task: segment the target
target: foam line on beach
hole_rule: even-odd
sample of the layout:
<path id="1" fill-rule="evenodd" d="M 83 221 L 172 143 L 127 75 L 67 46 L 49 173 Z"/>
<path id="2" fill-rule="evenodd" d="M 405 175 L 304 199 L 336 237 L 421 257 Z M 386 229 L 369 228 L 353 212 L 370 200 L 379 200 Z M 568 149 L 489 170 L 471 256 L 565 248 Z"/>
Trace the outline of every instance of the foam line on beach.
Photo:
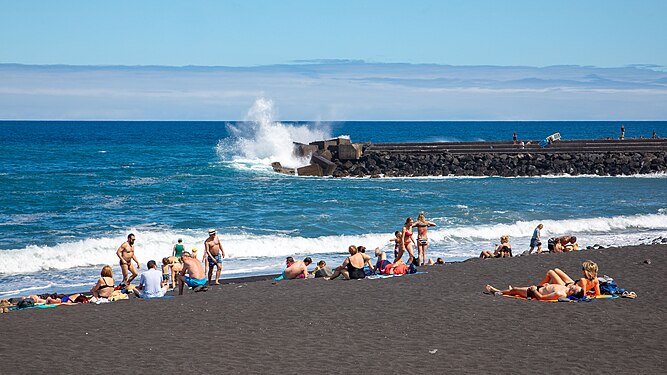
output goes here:
<path id="1" fill-rule="evenodd" d="M 176 238 L 182 238 L 188 251 L 197 246 L 200 258 L 203 253 L 203 243 L 206 238 L 205 229 L 177 232 L 167 229 L 131 228 L 112 237 L 92 238 L 49 246 L 31 245 L 21 249 L 2 250 L 3 261 L 0 265 L 0 274 L 14 274 L 97 266 L 106 264 L 117 265 L 116 249 L 124 242 L 126 233 L 133 232 L 137 238 L 136 248 L 138 257 L 142 263 L 150 259 L 158 260 L 170 253 Z M 658 214 L 540 221 L 519 221 L 507 224 L 432 228 L 429 233 L 433 251 L 439 247 L 447 250 L 449 256 L 462 257 L 474 255 L 473 250 L 497 240 L 501 234 L 508 234 L 513 241 L 526 242 L 530 237 L 535 226 L 540 222 L 545 225 L 544 238 L 552 234 L 573 234 L 612 239 L 620 244 L 635 244 L 642 239 L 634 232 L 667 230 L 667 213 L 663 212 Z M 311 238 L 280 233 L 263 235 L 247 233 L 219 235 L 228 257 L 240 259 L 277 258 L 287 256 L 311 254 L 344 253 L 350 244 L 363 245 L 370 249 L 380 247 L 386 251 L 393 249 L 388 240 L 392 237 L 392 233 L 370 233 L 354 235 L 324 236 Z"/>

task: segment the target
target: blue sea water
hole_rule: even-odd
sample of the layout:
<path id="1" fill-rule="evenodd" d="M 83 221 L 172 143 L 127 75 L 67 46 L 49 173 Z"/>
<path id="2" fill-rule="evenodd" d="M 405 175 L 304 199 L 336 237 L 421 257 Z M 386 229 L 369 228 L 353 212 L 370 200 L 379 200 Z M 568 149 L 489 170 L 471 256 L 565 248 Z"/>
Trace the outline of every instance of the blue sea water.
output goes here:
<path id="1" fill-rule="evenodd" d="M 224 263 L 223 278 L 280 272 L 286 256 L 323 258 L 332 266 L 342 261 L 350 244 L 392 251 L 389 239 L 408 217 L 423 212 L 438 226 L 430 230 L 429 258 L 443 257 L 447 261 L 466 259 L 491 248 L 501 235 L 509 234 L 516 253 L 526 250 L 535 225 L 544 223 L 543 237 L 574 233 L 582 246 L 638 244 L 667 233 L 667 176 L 659 175 L 627 177 L 549 176 L 526 178 L 479 178 L 443 177 L 425 178 L 339 179 L 284 176 L 271 172 L 270 163 L 275 160 L 292 167 L 306 162 L 291 157 L 292 141 L 305 142 L 344 135 L 356 142 L 407 142 L 509 140 L 516 130 L 519 139 L 542 139 L 558 130 L 564 139 L 592 139 L 619 136 L 620 122 L 278 122 L 262 112 L 257 118 L 244 122 L 142 122 L 0 121 L 0 298 L 39 292 L 83 290 L 93 285 L 103 264 L 112 264 L 117 280 L 121 276 L 115 252 L 130 231 L 136 234 L 136 254 L 141 263 L 168 255 L 177 238 L 183 238 L 187 249 L 201 248 L 209 227 L 217 229 L 228 256 Z M 667 122 L 623 122 L 628 137 L 650 136 L 654 128 L 660 137 L 667 135 Z"/>

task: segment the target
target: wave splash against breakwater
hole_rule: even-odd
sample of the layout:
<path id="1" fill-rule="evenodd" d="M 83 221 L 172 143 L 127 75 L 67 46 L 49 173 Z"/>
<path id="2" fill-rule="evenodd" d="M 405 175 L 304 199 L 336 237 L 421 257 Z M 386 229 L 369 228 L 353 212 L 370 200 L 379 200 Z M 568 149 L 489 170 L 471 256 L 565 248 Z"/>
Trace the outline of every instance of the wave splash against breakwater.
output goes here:
<path id="1" fill-rule="evenodd" d="M 216 151 L 220 160 L 227 162 L 239 169 L 253 170 L 270 168 L 272 162 L 279 161 L 286 167 L 296 167 L 308 164 L 309 158 L 300 158 L 293 155 L 293 142 L 308 143 L 317 140 L 331 138 L 329 125 L 320 123 L 307 125 L 282 123 L 274 120 L 274 106 L 271 100 L 259 98 L 248 112 L 245 121 L 226 125 L 229 137 L 220 140 L 217 145 Z"/>

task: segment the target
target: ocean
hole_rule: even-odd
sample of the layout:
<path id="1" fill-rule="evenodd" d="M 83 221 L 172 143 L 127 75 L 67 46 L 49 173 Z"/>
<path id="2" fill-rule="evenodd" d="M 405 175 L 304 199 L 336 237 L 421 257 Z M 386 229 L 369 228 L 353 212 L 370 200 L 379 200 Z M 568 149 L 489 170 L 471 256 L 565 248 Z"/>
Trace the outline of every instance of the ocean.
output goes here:
<path id="1" fill-rule="evenodd" d="M 274 173 L 269 164 L 276 160 L 289 167 L 306 163 L 291 156 L 292 142 L 306 142 L 347 135 L 355 142 L 410 142 L 510 140 L 514 131 L 520 139 L 540 139 L 559 131 L 563 139 L 589 139 L 618 137 L 623 123 L 628 137 L 650 137 L 654 129 L 661 136 L 667 136 L 667 122 L 602 121 L 598 122 L 331 122 L 275 121 L 270 108 L 258 104 L 245 122 L 85 121 L 0 121 L 0 298 L 38 293 L 88 290 L 95 282 L 103 265 L 112 264 L 116 280 L 121 280 L 116 250 L 130 232 L 136 235 L 136 254 L 144 270 L 146 262 L 167 256 L 179 237 L 188 249 L 197 248 L 201 255 L 208 228 L 217 229 L 227 255 L 223 266 L 222 278 L 280 273 L 286 256 L 320 258 L 335 266 L 345 258 L 350 243 L 393 252 L 389 240 L 409 216 L 416 217 L 421 211 L 438 226 L 430 230 L 429 258 L 460 261 L 491 249 L 501 235 L 508 234 L 515 254 L 526 250 L 535 225 L 544 223 L 543 237 L 567 234 L 577 235 L 581 246 L 617 246 L 643 243 L 660 236 L 667 237 L 667 175 L 652 175 L 627 177 L 555 176 L 510 178 L 484 177 L 381 178 L 343 179 L 286 176 Z"/>

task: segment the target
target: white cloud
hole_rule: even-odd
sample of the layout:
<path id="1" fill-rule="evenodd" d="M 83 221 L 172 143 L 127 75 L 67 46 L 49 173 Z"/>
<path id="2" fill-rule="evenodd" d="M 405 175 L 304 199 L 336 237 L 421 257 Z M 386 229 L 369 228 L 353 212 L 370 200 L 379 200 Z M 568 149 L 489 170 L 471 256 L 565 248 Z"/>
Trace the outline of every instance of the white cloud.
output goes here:
<path id="1" fill-rule="evenodd" d="M 461 66 L 397 64 L 369 64 L 361 62 L 279 65 L 241 68 L 219 67 L 149 67 L 47 66 L 0 65 L 0 119 L 192 119 L 229 120 L 242 119 L 257 97 L 264 96 L 273 99 L 282 119 L 299 120 L 490 120 L 629 119 L 665 119 L 667 113 L 667 73 L 652 67 L 599 68 L 574 66 L 532 67 Z"/>

